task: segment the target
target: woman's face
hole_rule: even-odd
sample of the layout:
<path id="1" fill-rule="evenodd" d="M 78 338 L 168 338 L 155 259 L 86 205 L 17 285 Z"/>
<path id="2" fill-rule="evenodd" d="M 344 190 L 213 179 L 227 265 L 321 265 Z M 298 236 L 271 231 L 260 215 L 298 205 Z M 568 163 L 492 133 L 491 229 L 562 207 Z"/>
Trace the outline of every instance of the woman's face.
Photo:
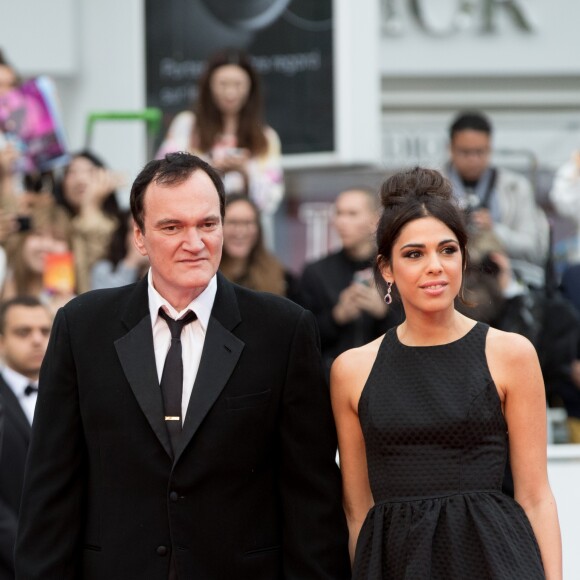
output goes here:
<path id="1" fill-rule="evenodd" d="M 30 232 L 27 236 L 22 249 L 22 259 L 31 271 L 39 275 L 43 273 L 46 255 L 53 253 L 63 253 L 70 250 L 68 243 L 65 240 L 57 238 L 52 232 L 44 231 Z"/>
<path id="2" fill-rule="evenodd" d="M 210 87 L 211 93 L 216 105 L 223 115 L 237 115 L 247 101 L 251 87 L 251 80 L 248 74 L 244 69 L 237 65 L 231 65 L 219 66 L 210 77 Z"/>
<path id="3" fill-rule="evenodd" d="M 383 277 L 388 282 L 394 283 L 402 300 L 407 316 L 412 310 L 431 313 L 453 308 L 455 298 L 459 293 L 462 281 L 462 256 L 457 237 L 444 223 L 433 217 L 425 217 L 408 222 L 402 229 L 393 246 L 391 263 L 382 268 Z"/>
<path id="4" fill-rule="evenodd" d="M 81 205 L 84 194 L 90 181 L 94 178 L 97 167 L 88 159 L 84 157 L 76 157 L 71 162 L 65 174 L 63 184 L 63 194 L 65 199 L 73 208 L 78 209 Z"/>
<path id="5" fill-rule="evenodd" d="M 258 219 L 254 210 L 251 204 L 243 200 L 239 200 L 227 206 L 224 222 L 224 252 L 232 258 L 241 259 L 247 259 L 258 240 Z"/>

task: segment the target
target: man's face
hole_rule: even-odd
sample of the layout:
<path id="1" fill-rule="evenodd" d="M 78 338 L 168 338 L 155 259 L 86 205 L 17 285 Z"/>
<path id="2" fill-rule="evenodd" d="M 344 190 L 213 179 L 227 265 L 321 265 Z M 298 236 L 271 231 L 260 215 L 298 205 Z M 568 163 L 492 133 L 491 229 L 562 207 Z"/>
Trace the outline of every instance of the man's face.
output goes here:
<path id="1" fill-rule="evenodd" d="M 491 152 L 491 138 L 486 132 L 467 129 L 455 133 L 450 146 L 451 162 L 462 179 L 470 181 L 477 181 L 489 165 Z"/>
<path id="2" fill-rule="evenodd" d="M 148 256 L 151 264 L 153 283 L 157 291 L 177 310 L 182 310 L 205 289 L 218 269 L 222 252 L 223 232 L 218 193 L 210 177 L 202 170 L 197 170 L 185 181 L 176 185 L 161 185 L 154 182 L 149 185 L 144 194 L 144 232 L 135 225 L 134 232 L 136 245 L 140 253 Z"/>
<path id="3" fill-rule="evenodd" d="M 41 364 L 46 351 L 52 322 L 49 314 L 46 308 L 42 306 L 31 306 L 16 305 L 9 308 L 6 313 L 4 333 L 0 337 L 0 348 L 5 364 L 17 372 L 33 380 L 37 379 Z"/>
<path id="4" fill-rule="evenodd" d="M 374 209 L 367 193 L 361 191 L 354 190 L 341 193 L 336 200 L 334 224 L 341 240 L 344 249 L 348 251 L 353 251 L 372 242 L 372 238 L 377 224 L 377 214 Z"/>

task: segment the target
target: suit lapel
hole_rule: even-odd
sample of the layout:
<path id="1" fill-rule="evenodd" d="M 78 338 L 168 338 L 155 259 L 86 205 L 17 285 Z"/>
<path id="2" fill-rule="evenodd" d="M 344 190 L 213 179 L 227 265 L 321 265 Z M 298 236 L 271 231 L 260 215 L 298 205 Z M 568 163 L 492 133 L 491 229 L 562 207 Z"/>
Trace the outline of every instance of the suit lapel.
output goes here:
<path id="1" fill-rule="evenodd" d="M 3 397 L 6 414 L 11 417 L 16 428 L 28 446 L 31 430 L 31 426 L 16 396 L 12 390 L 8 385 L 2 376 L 0 376 L 0 393 Z"/>
<path id="2" fill-rule="evenodd" d="M 115 347 L 124 372 L 136 399 L 158 439 L 169 456 L 173 456 L 168 434 L 165 426 L 162 396 L 158 380 L 155 358 L 151 320 L 148 306 L 147 281 L 146 277 L 137 284 L 121 315 L 123 323 L 129 328 L 129 332 L 121 338 L 115 341 Z"/>
<path id="3" fill-rule="evenodd" d="M 176 462 L 185 448 L 189 443 L 225 386 L 237 364 L 245 344 L 230 331 L 241 321 L 235 293 L 232 285 L 218 273 L 218 288 L 204 343 L 202 355 L 199 368 L 190 399 L 179 446 L 175 458 Z"/>

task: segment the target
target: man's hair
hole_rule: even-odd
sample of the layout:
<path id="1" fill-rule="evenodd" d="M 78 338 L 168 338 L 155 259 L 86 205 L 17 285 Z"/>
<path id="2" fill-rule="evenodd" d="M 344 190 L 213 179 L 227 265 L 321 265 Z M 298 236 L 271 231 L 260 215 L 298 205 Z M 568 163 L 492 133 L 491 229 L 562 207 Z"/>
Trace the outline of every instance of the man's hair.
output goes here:
<path id="1" fill-rule="evenodd" d="M 144 233 L 144 199 L 146 190 L 150 184 L 154 182 L 163 186 L 176 186 L 184 182 L 196 171 L 202 170 L 210 177 L 217 191 L 222 221 L 225 214 L 225 191 L 223 182 L 217 170 L 197 156 L 184 152 L 168 153 L 163 159 L 150 161 L 137 176 L 132 186 L 130 197 L 130 205 L 133 218 L 140 230 Z"/>
<path id="2" fill-rule="evenodd" d="M 479 112 L 463 112 L 458 115 L 450 126 L 449 135 L 450 133 L 450 140 L 452 141 L 456 133 L 466 130 L 471 130 L 485 133 L 488 135 L 492 135 L 492 125 L 489 119 L 483 114 Z"/>
<path id="3" fill-rule="evenodd" d="M 43 307 L 48 311 L 47 306 L 40 301 L 36 296 L 20 295 L 0 303 L 0 335 L 3 335 L 5 331 L 5 326 L 7 314 L 12 307 L 19 306 L 30 307 L 28 308 Z"/>

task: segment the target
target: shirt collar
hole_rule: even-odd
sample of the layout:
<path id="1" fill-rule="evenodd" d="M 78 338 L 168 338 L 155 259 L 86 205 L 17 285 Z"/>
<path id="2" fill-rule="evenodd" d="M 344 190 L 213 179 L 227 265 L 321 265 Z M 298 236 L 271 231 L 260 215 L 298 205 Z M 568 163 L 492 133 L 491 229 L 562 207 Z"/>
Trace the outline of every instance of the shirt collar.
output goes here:
<path id="1" fill-rule="evenodd" d="M 27 386 L 31 384 L 37 386 L 37 381 L 33 381 L 9 367 L 5 365 L 2 369 L 2 375 L 6 382 L 10 387 L 16 396 L 20 398 L 26 394 L 24 392 Z"/>
<path id="2" fill-rule="evenodd" d="M 148 275 L 148 291 L 149 307 L 152 325 L 154 327 L 159 316 L 158 312 L 160 307 L 163 307 L 170 316 L 176 320 L 180 318 L 189 310 L 194 311 L 198 319 L 204 332 L 206 331 L 213 306 L 217 290 L 217 275 L 213 276 L 205 290 L 185 308 L 178 313 L 159 292 L 154 288 L 152 278 L 152 273 L 150 268 Z"/>

